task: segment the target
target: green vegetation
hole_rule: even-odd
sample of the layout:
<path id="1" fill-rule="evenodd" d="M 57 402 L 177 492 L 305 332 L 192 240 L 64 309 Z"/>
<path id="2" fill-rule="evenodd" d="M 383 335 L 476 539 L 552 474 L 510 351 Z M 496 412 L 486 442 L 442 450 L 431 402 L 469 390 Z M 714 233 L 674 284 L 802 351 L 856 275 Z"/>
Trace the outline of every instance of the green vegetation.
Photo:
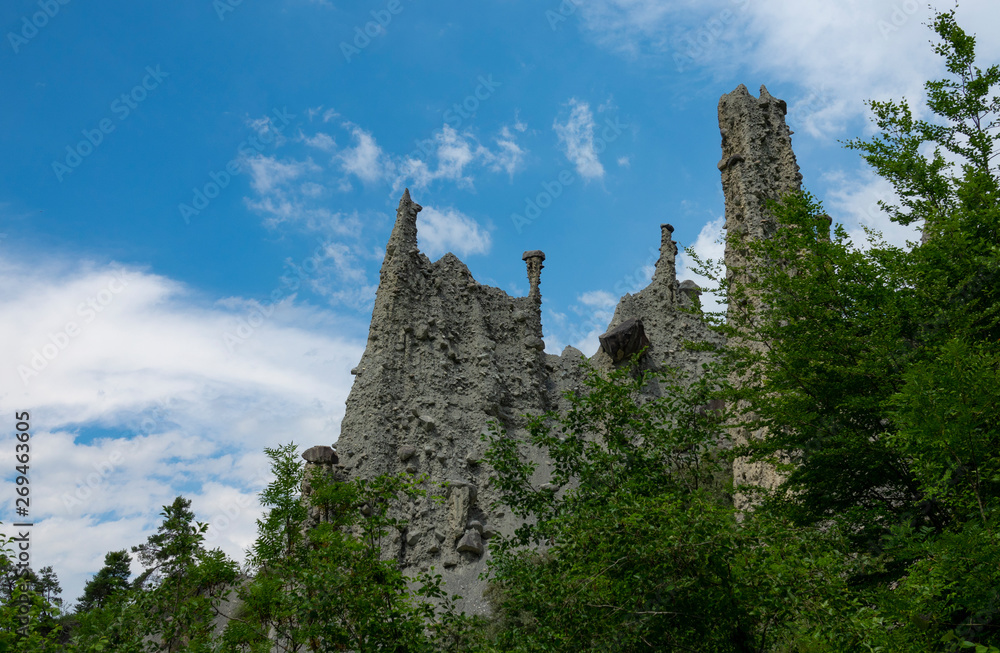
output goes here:
<path id="1" fill-rule="evenodd" d="M 406 524 L 390 515 L 399 502 L 425 495 L 418 482 L 400 475 L 340 482 L 316 473 L 306 480 L 307 495 L 304 503 L 297 494 L 304 480 L 304 466 L 293 444 L 267 451 L 276 479 L 262 494 L 262 504 L 270 511 L 258 522 L 259 536 L 249 555 L 249 580 L 240 587 L 241 614 L 227 625 L 221 650 L 269 653 L 273 647 L 283 651 L 442 651 L 462 641 L 457 618 L 441 586 L 441 577 L 425 574 L 407 580 L 394 557 L 385 556 L 383 548 L 391 529 L 402 531 Z"/>
<path id="2" fill-rule="evenodd" d="M 605 376 L 591 369 L 585 389 L 569 396 L 570 410 L 531 418 L 524 441 L 493 427 L 487 457 L 504 507 L 526 521 L 513 536 L 490 539 L 490 619 L 478 621 L 456 614 L 438 575 L 406 579 L 385 546 L 388 536 L 407 527 L 392 507 L 425 493 L 423 479 L 389 477 L 345 482 L 306 473 L 293 444 L 268 450 L 275 479 L 260 496 L 266 511 L 244 570 L 205 543 L 205 531 L 182 496 L 164 508 L 159 530 L 133 551 L 146 570 L 132 582 L 126 550 L 110 552 L 71 616 L 62 612 L 58 581 L 52 568 L 17 576 L 11 540 L 0 540 L 0 651 L 408 651 L 683 651 L 754 652 L 951 651 L 1000 652 L 1000 172 L 997 165 L 1000 67 L 977 68 L 974 43 L 947 12 L 932 23 L 950 78 L 927 83 L 931 119 L 918 120 L 905 102 L 871 102 L 878 135 L 849 142 L 897 190 L 900 204 L 883 206 L 893 221 L 923 225 L 924 242 L 907 250 L 888 246 L 874 233 L 862 249 L 827 218 L 820 203 L 807 193 L 790 195 L 771 207 L 779 228 L 771 239 L 745 244 L 758 266 L 718 282 L 729 303 L 763 307 L 719 323 L 731 342 L 699 381 L 641 370 L 638 359 Z M 729 487 L 730 468 L 736 458 L 775 465 L 785 480 L 778 488 Z M 540 448 L 555 464 L 552 482 L 536 488 L 525 447 Z M 724 446 L 735 423 L 767 436 L 734 448 Z M 736 492 L 751 502 L 752 511 L 733 506 Z"/>

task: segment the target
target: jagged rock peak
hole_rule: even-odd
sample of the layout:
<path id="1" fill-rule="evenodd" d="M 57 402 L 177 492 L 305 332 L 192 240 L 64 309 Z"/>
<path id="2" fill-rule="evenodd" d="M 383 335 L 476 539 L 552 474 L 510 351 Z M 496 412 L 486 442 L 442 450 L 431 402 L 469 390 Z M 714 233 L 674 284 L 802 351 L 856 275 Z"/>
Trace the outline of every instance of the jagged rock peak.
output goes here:
<path id="1" fill-rule="evenodd" d="M 773 231 L 773 224 L 766 208 L 766 201 L 779 198 L 786 193 L 800 188 L 802 178 L 791 145 L 791 133 L 785 122 L 787 106 L 783 100 L 775 98 L 762 85 L 759 97 L 754 98 L 743 84 L 721 98 L 717 108 L 722 142 L 722 157 L 718 165 L 721 174 L 726 203 L 726 230 L 763 238 Z"/>
<path id="2" fill-rule="evenodd" d="M 416 225 L 417 215 L 423 207 L 412 201 L 409 190 L 405 189 L 398 206 L 396 220 L 386 248 L 386 255 L 383 267 L 392 261 L 398 259 L 397 253 L 404 255 L 417 248 L 417 229 Z"/>

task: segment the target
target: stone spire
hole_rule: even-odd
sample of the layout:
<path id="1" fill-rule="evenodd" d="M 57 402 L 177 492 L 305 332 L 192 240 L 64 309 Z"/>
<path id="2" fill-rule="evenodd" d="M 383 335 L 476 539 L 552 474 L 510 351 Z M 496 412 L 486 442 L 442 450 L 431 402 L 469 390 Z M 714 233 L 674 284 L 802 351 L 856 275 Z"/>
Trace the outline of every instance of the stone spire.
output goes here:
<path id="1" fill-rule="evenodd" d="M 545 254 L 539 250 L 532 250 L 523 252 L 522 260 L 526 261 L 527 273 L 530 285 L 529 297 L 539 303 L 541 302 L 541 297 L 539 289 L 541 271 L 544 266 Z"/>
<path id="2" fill-rule="evenodd" d="M 404 260 L 411 253 L 417 251 L 417 229 L 416 222 L 418 213 L 422 210 L 422 206 L 412 201 L 409 190 L 405 189 L 398 206 L 395 223 L 386 247 L 386 253 L 382 268 L 383 273 L 394 263 Z"/>
<path id="3" fill-rule="evenodd" d="M 719 125 L 722 137 L 722 157 L 719 163 L 725 200 L 725 226 L 727 230 L 725 260 L 729 280 L 737 282 L 751 278 L 758 263 L 750 259 L 746 242 L 764 240 L 776 231 L 777 225 L 767 206 L 768 200 L 779 200 L 783 195 L 800 189 L 802 177 L 791 145 L 791 132 L 785 122 L 786 103 L 771 96 L 763 85 L 758 98 L 754 97 L 741 85 L 732 92 L 721 97 L 718 108 Z M 752 463 L 739 457 L 733 463 L 734 485 L 738 487 L 744 484 L 773 487 L 781 482 L 775 467 L 765 463 Z M 733 440 L 740 445 L 766 436 L 766 431 L 739 426 L 732 429 Z M 731 320 L 740 311 L 761 311 L 759 300 L 751 296 L 740 302 L 730 301 L 728 308 Z M 746 497 L 738 493 L 735 501 L 740 508 L 749 507 Z M 748 419 L 745 403 L 738 402 L 734 409 Z M 763 351 L 764 343 L 751 341 L 743 343 Z M 738 385 L 747 378 L 735 378 L 731 381 Z"/>
<path id="4" fill-rule="evenodd" d="M 721 97 L 718 108 L 718 113 L 722 142 L 722 158 L 719 163 L 725 200 L 725 227 L 730 235 L 740 233 L 749 238 L 765 237 L 774 231 L 775 226 L 766 209 L 766 201 L 778 199 L 787 192 L 800 189 L 802 178 L 791 145 L 791 132 L 785 122 L 787 107 L 784 101 L 772 97 L 762 84 L 759 98 L 754 98 L 743 84 L 732 92 Z M 727 242 L 727 265 L 729 262 L 731 245 Z"/>
<path id="5" fill-rule="evenodd" d="M 676 258 L 678 251 L 677 245 L 672 238 L 674 227 L 669 224 L 661 224 L 661 242 L 659 259 L 656 263 L 651 285 L 668 288 L 672 298 L 676 299 L 673 289 L 677 284 L 676 273 Z"/>

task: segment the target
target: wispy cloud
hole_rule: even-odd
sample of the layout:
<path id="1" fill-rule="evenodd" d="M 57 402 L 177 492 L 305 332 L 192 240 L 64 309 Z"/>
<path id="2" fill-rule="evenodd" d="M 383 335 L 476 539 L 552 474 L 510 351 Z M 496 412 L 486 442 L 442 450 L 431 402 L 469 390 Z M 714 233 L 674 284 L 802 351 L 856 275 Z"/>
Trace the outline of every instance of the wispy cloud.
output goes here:
<path id="1" fill-rule="evenodd" d="M 355 125 L 348 124 L 347 127 L 355 140 L 355 145 L 342 151 L 335 157 L 344 173 L 355 176 L 366 183 L 373 183 L 382 179 L 388 169 L 381 149 L 371 133 Z"/>
<path id="2" fill-rule="evenodd" d="M 243 161 L 249 167 L 251 175 L 251 184 L 258 193 L 266 194 L 271 192 L 278 187 L 298 178 L 307 172 L 320 170 L 317 166 L 309 160 L 303 161 L 288 160 L 282 161 L 270 156 L 257 155 Z"/>
<path id="3" fill-rule="evenodd" d="M 439 181 L 451 182 L 461 186 L 472 187 L 474 180 L 470 169 L 476 166 L 482 166 L 492 171 L 506 173 L 511 176 L 522 167 L 526 151 L 517 143 L 515 135 L 506 127 L 502 128 L 496 142 L 496 150 L 483 145 L 469 130 L 461 132 L 446 124 L 434 135 L 432 156 L 425 159 L 408 156 L 400 159 L 395 167 L 397 174 L 392 190 L 397 191 L 403 187 L 425 188 Z"/>
<path id="4" fill-rule="evenodd" d="M 37 523 L 33 551 L 36 562 L 56 566 L 68 600 L 78 597 L 88 574 L 98 570 L 105 552 L 141 542 L 156 528 L 159 510 L 180 491 L 192 499 L 198 519 L 210 522 L 213 542 L 238 559 L 254 532 L 254 518 L 260 513 L 255 494 L 268 480 L 262 447 L 293 440 L 305 446 L 334 442 L 352 377 L 347 373 L 364 351 L 364 325 L 346 316 L 302 305 L 291 293 L 275 305 L 235 297 L 214 301 L 171 279 L 135 268 L 51 260 L 39 255 L 30 266 L 5 261 L 0 264 L 0 311 L 23 318 L 0 322 L 0 396 L 7 407 L 31 411 L 34 456 L 32 515 Z M 0 464 L 13 467 L 12 449 L 0 451 Z M 240 345 L 227 347 L 226 334 L 240 334 Z M 2 500 L 13 510 L 11 497 Z"/>
<path id="5" fill-rule="evenodd" d="M 435 258 L 449 251 L 453 252 L 463 257 L 474 254 L 487 254 L 493 242 L 490 233 L 470 217 L 452 208 L 437 209 L 433 207 L 425 207 L 418 217 L 418 236 L 420 247 L 429 257 Z"/>
<path id="6" fill-rule="evenodd" d="M 325 151 L 332 151 L 336 149 L 336 141 L 329 134 L 322 132 L 318 132 L 310 137 L 303 134 L 300 137 L 303 142 L 310 147 L 311 147 Z"/>
<path id="7" fill-rule="evenodd" d="M 598 179 L 603 178 L 605 171 L 599 159 L 595 146 L 595 132 L 596 126 L 592 112 L 588 103 L 574 99 L 569 100 L 570 114 L 565 122 L 555 121 L 553 127 L 564 150 L 566 157 L 575 167 L 578 173 L 585 179 Z"/>
<path id="8" fill-rule="evenodd" d="M 546 349 L 548 353 L 560 354 L 566 346 L 573 346 L 588 357 L 596 353 L 599 347 L 599 336 L 606 332 L 608 325 L 611 321 L 619 299 L 610 292 L 603 290 L 592 290 L 578 295 L 575 301 L 569 305 L 567 313 L 546 309 Z"/>
<path id="9" fill-rule="evenodd" d="M 369 277 L 368 268 L 380 261 L 383 252 L 366 250 L 356 239 L 349 241 L 332 241 L 325 243 L 304 266 L 288 260 L 287 265 L 301 278 L 305 279 L 309 289 L 323 297 L 333 305 L 343 305 L 365 313 L 371 310 L 378 284 Z"/>
<path id="10" fill-rule="evenodd" d="M 694 243 L 690 245 L 699 258 L 705 261 L 721 262 L 724 258 L 725 251 L 723 226 L 725 222 L 724 215 L 708 221 L 701 229 Z M 707 292 L 710 288 L 714 287 L 712 281 L 694 271 L 694 260 L 682 249 L 679 253 L 677 264 L 677 280 L 691 280 L 698 284 L 705 292 L 701 297 L 702 309 L 707 312 L 716 312 L 723 309 L 716 293 Z"/>
<path id="11" fill-rule="evenodd" d="M 487 158 L 489 167 L 496 172 L 502 170 L 512 178 L 514 174 L 521 166 L 524 160 L 525 152 L 517 143 L 515 135 L 505 125 L 496 141 L 499 150 L 495 153 L 490 152 Z"/>
<path id="12" fill-rule="evenodd" d="M 892 0 L 845 0 L 834 3 L 818 0 L 775 0 L 767 3 L 748 0 L 680 0 L 668 3 L 657 0 L 593 0 L 580 4 L 581 27 L 600 46 L 625 56 L 650 58 L 686 74 L 693 71 L 716 76 L 737 73 L 754 76 L 767 85 L 773 90 L 780 83 L 792 85 L 785 97 L 790 107 L 789 119 L 795 129 L 799 123 L 812 135 L 829 139 L 843 133 L 848 122 L 867 115 L 863 100 L 906 97 L 918 106 L 928 74 L 943 72 L 939 59 L 926 44 L 932 35 L 925 25 L 931 15 L 926 3 L 905 3 Z M 964 1 L 957 11 L 959 22 L 972 28 L 1000 23 L 1000 4 L 989 0 Z M 980 38 L 978 47 L 985 61 L 1000 55 L 1000 40 Z M 823 80 L 823 89 L 816 91 L 816 80 Z M 805 108 L 807 121 L 799 122 Z M 691 81 L 703 79 L 696 74 Z"/>
<path id="13" fill-rule="evenodd" d="M 887 243 L 900 247 L 906 247 L 908 242 L 919 242 L 921 235 L 919 223 L 906 226 L 891 222 L 878 203 L 898 204 L 898 198 L 891 184 L 886 180 L 867 170 L 859 173 L 847 173 L 837 169 L 824 176 L 828 186 L 826 207 L 835 221 L 844 225 L 853 243 L 864 250 L 869 244 L 866 229 L 880 233 Z"/>

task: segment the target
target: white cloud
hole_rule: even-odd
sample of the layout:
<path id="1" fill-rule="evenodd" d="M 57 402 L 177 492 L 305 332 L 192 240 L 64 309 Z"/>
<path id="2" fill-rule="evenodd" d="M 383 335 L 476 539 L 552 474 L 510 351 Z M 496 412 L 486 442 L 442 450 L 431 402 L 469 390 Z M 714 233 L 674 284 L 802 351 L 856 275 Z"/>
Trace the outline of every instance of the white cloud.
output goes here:
<path id="1" fill-rule="evenodd" d="M 437 181 L 449 181 L 461 186 L 471 187 L 474 181 L 468 169 L 479 164 L 493 171 L 504 171 L 511 177 L 522 165 L 526 152 L 517 144 L 515 135 L 505 126 L 496 139 L 497 149 L 493 150 L 483 145 L 469 132 L 460 132 L 446 124 L 433 136 L 435 146 L 432 153 L 436 161 L 434 166 L 427 160 L 405 156 L 395 167 L 398 174 L 392 189 L 396 191 L 408 185 L 414 188 L 425 188 Z"/>
<path id="2" fill-rule="evenodd" d="M 309 146 L 315 148 L 325 151 L 333 151 L 336 147 L 336 143 L 333 137 L 326 133 L 322 132 L 317 132 L 316 134 L 310 137 L 303 134 L 301 138 L 304 143 Z"/>
<path id="3" fill-rule="evenodd" d="M 723 226 L 725 222 L 724 215 L 710 221 L 703 226 L 691 247 L 702 261 L 713 261 L 721 263 L 724 259 L 725 250 Z M 706 290 L 715 286 L 713 281 L 694 272 L 694 262 L 684 249 L 680 249 L 677 261 L 677 277 L 679 281 L 688 280 L 695 281 L 705 292 L 701 296 L 702 309 L 706 312 L 716 312 L 724 309 L 717 294 Z"/>
<path id="4" fill-rule="evenodd" d="M 605 333 L 612 319 L 619 300 L 613 293 L 603 290 L 593 290 L 579 294 L 575 302 L 569 306 L 568 312 L 561 312 L 545 308 L 545 318 L 543 322 L 546 326 L 546 352 L 559 355 L 567 345 L 572 346 L 584 353 L 588 357 L 596 353 L 599 347 L 599 336 Z"/>
<path id="5" fill-rule="evenodd" d="M 578 301 L 585 306 L 595 309 L 601 309 L 605 310 L 612 309 L 617 305 L 618 299 L 608 292 L 601 290 L 597 290 L 584 293 L 578 297 Z"/>
<path id="6" fill-rule="evenodd" d="M 311 198 L 316 198 L 321 196 L 326 190 L 323 185 L 313 182 L 304 182 L 299 189 L 303 196 Z"/>
<path id="7" fill-rule="evenodd" d="M 332 108 L 326 109 L 324 112 L 324 107 L 322 105 L 312 108 L 307 108 L 305 112 L 310 122 L 319 115 L 324 123 L 328 123 L 341 115 Z"/>
<path id="8" fill-rule="evenodd" d="M 425 207 L 418 215 L 418 239 L 421 250 L 433 259 L 451 250 L 462 258 L 474 254 L 485 254 L 489 252 L 492 242 L 490 232 L 481 226 L 473 219 L 452 208 L 437 209 L 433 207 Z"/>
<path id="9" fill-rule="evenodd" d="M 879 205 L 880 201 L 892 204 L 898 203 L 896 194 L 890 182 L 876 175 L 870 169 L 856 174 L 848 174 L 841 171 L 835 171 L 827 174 L 825 180 L 828 184 L 826 207 L 835 222 L 843 224 L 855 246 L 863 249 L 868 247 L 868 237 L 864 229 L 874 230 L 881 233 L 887 243 L 900 247 L 906 247 L 908 242 L 919 242 L 921 234 L 919 223 L 905 226 L 890 221 Z"/>
<path id="10" fill-rule="evenodd" d="M 564 150 L 566 157 L 575 167 L 578 173 L 585 179 L 596 179 L 603 178 L 605 172 L 595 148 L 595 124 L 592 112 L 588 103 L 579 101 L 574 98 L 569 103 L 571 110 L 570 114 L 565 123 L 554 121 L 553 127 Z"/>
<path id="11" fill-rule="evenodd" d="M 266 116 L 253 119 L 247 119 L 246 124 L 255 131 L 261 142 L 266 143 L 272 143 L 276 146 L 280 146 L 285 144 L 286 140 L 282 132 L 283 128 L 279 128 L 275 126 L 270 117 Z"/>
<path id="12" fill-rule="evenodd" d="M 344 149 L 336 158 L 343 172 L 354 175 L 366 183 L 373 183 L 381 179 L 387 172 L 386 162 L 381 149 L 372 134 L 355 125 L 345 125 L 351 132 L 356 142 L 354 147 Z"/>
<path id="13" fill-rule="evenodd" d="M 238 559 L 252 536 L 259 509 L 254 493 L 264 485 L 267 470 L 262 448 L 293 440 L 301 445 L 328 444 L 336 439 L 351 378 L 347 371 L 360 359 L 364 344 L 364 327 L 342 316 L 301 305 L 277 278 L 278 304 L 266 305 L 236 297 L 213 303 L 174 281 L 139 269 L 81 263 L 62 263 L 35 257 L 30 266 L 0 260 L 0 312 L 21 317 L 0 322 L 0 397 L 11 410 L 29 410 L 33 435 L 33 473 L 34 564 L 55 566 L 69 601 L 79 596 L 88 575 L 100 568 L 105 552 L 141 543 L 157 527 L 160 509 L 180 493 L 191 498 L 198 519 L 214 523 L 213 542 Z M 13 449 L 0 450 L 0 465 L 13 467 Z M 14 509 L 9 495 L 1 500 L 6 511 Z"/>
<path id="14" fill-rule="evenodd" d="M 629 156 L 622 156 L 617 158 L 617 163 L 619 167 L 630 168 L 631 162 Z"/>
<path id="15" fill-rule="evenodd" d="M 374 261 L 380 261 L 385 252 L 369 252 L 356 244 L 352 245 L 342 242 L 328 242 L 317 251 L 308 269 L 298 265 L 288 264 L 293 269 L 300 272 L 300 276 L 307 279 L 311 290 L 324 297 L 332 304 L 348 306 L 360 311 L 367 312 L 371 310 L 378 284 L 370 284 L 365 265 Z"/>
<path id="16" fill-rule="evenodd" d="M 759 81 L 746 85 L 753 89 L 763 81 L 773 92 L 782 83 L 796 86 L 782 93 L 790 104 L 789 121 L 795 130 L 801 127 L 812 135 L 832 139 L 844 131 L 847 121 L 868 115 L 863 100 L 907 97 L 915 107 L 922 104 L 924 80 L 943 73 L 940 59 L 926 43 L 935 36 L 924 25 L 931 16 L 925 2 L 892 0 L 775 0 L 763 3 L 746 0 L 679 0 L 668 4 L 659 0 L 592 0 L 579 5 L 583 30 L 601 46 L 629 57 L 657 58 L 662 64 L 690 77 L 692 84 L 702 84 L 704 75 L 754 75 Z M 1000 4 L 990 0 L 971 0 L 961 3 L 956 13 L 960 25 L 981 36 L 977 45 L 983 61 L 994 61 L 1000 54 L 1000 39 L 986 39 L 985 27 L 1000 23 Z M 805 120 L 798 113 L 811 99 Z M 933 3 L 947 11 L 951 3 Z M 816 90 L 816 80 L 823 80 L 821 89 Z"/>
<path id="17" fill-rule="evenodd" d="M 244 165 L 249 166 L 252 186 L 258 193 L 267 194 L 281 186 L 301 176 L 307 172 L 318 170 L 318 166 L 310 161 L 298 161 L 292 160 L 280 161 L 276 158 L 262 155 L 257 155 L 244 160 Z"/>
<path id="18" fill-rule="evenodd" d="M 485 157 L 491 170 L 497 171 L 504 170 L 511 178 L 523 162 L 525 153 L 523 149 L 517 144 L 515 137 L 508 128 L 504 127 L 496 141 L 500 151 L 494 153 L 489 151 Z"/>
<path id="19" fill-rule="evenodd" d="M 669 18 L 677 13 L 683 8 L 689 7 L 694 3 L 687 1 L 666 3 L 659 0 L 594 0 L 580 4 L 580 8 L 585 30 L 590 32 L 601 45 L 609 49 L 635 55 L 651 42 L 655 45 L 660 45 L 663 39 L 662 29 Z"/>

